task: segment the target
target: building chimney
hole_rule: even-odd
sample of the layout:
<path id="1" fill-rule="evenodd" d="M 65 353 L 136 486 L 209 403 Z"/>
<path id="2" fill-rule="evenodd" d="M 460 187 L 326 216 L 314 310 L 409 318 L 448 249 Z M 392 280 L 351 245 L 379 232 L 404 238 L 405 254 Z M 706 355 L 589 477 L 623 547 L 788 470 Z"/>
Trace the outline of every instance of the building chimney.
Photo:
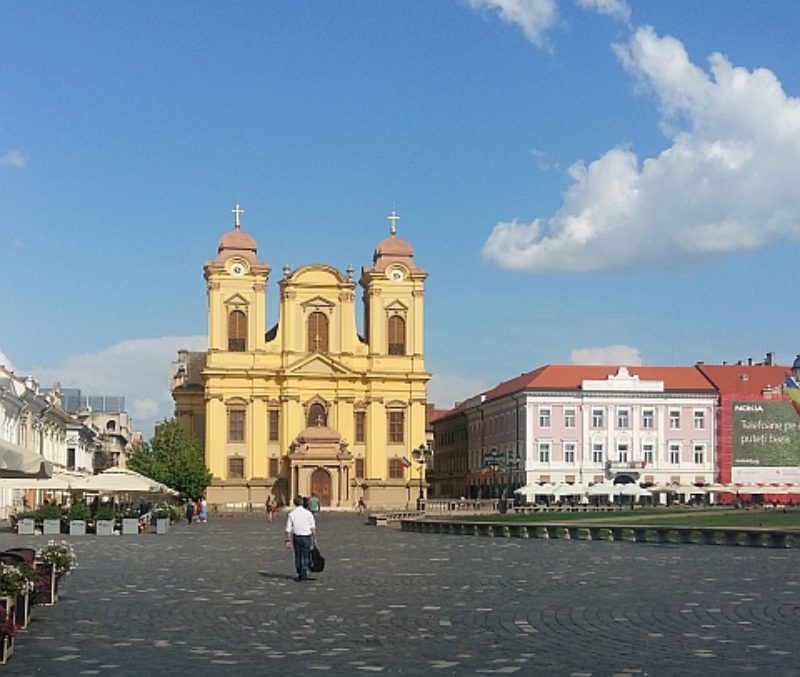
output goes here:
<path id="1" fill-rule="evenodd" d="M 776 365 L 775 354 L 774 352 L 768 352 L 766 355 L 765 361 L 765 365 L 768 366 L 774 366 Z"/>

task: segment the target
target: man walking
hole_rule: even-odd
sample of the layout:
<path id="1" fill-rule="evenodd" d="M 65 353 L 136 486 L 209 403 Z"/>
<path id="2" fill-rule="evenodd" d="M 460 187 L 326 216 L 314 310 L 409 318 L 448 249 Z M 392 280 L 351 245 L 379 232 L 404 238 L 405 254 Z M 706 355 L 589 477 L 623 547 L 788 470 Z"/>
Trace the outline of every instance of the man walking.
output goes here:
<path id="1" fill-rule="evenodd" d="M 315 521 L 314 517 L 310 511 L 303 507 L 301 496 L 296 496 L 293 501 L 295 508 L 289 513 L 285 531 L 286 537 L 285 542 L 287 549 L 294 547 L 295 565 L 297 573 L 297 581 L 307 580 L 307 571 L 309 566 L 311 546 L 317 544 Z"/>

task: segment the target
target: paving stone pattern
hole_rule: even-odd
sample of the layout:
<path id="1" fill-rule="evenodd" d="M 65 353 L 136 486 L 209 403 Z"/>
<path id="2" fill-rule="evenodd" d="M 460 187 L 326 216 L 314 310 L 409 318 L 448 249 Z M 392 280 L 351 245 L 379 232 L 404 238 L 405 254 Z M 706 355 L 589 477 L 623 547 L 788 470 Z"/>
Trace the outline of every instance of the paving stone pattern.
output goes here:
<path id="1" fill-rule="evenodd" d="M 509 539 L 408 533 L 366 525 L 359 515 L 326 513 L 320 519 L 320 547 L 327 560 L 326 571 L 301 584 L 293 580 L 292 554 L 283 547 L 284 518 L 270 524 L 263 516 L 216 518 L 206 524 L 178 525 L 166 536 L 64 537 L 74 543 L 80 566 L 63 581 L 62 599 L 56 606 L 36 609 L 30 628 L 18 636 L 15 655 L 1 670 L 6 675 L 223 675 L 296 674 L 300 671 L 345 675 L 372 673 L 415 675 L 706 675 L 713 672 L 794 675 L 800 673 L 800 550 L 790 550 Z M 1 533 L 1 547 L 46 543 L 47 537 L 22 537 Z"/>

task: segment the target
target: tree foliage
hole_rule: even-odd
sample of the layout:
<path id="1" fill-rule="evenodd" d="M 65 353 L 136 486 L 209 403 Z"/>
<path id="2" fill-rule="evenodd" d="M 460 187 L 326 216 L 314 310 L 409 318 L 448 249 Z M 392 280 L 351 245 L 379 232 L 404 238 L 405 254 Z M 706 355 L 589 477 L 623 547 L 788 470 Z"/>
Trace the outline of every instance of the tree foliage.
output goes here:
<path id="1" fill-rule="evenodd" d="M 211 480 L 211 474 L 206 467 L 203 453 L 198 440 L 188 434 L 180 427 L 174 418 L 160 425 L 152 439 L 142 444 L 129 458 L 128 466 L 140 473 L 165 484 L 179 492 L 182 498 L 197 498 L 203 495 Z"/>

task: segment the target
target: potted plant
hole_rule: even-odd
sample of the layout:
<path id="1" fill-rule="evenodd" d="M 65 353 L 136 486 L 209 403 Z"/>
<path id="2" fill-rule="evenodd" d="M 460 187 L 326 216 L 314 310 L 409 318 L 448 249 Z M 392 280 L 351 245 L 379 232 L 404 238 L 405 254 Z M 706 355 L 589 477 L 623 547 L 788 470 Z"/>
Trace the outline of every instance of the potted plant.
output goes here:
<path id="1" fill-rule="evenodd" d="M 18 594 L 16 602 L 15 613 L 15 623 L 22 629 L 27 628 L 30 618 L 30 611 L 32 604 L 32 597 L 36 584 L 41 577 L 34 568 L 34 566 L 26 561 L 15 566 L 25 583 L 24 590 Z"/>
<path id="2" fill-rule="evenodd" d="M 36 513 L 31 511 L 22 511 L 16 515 L 16 527 L 18 535 L 34 535 L 35 531 Z"/>
<path id="3" fill-rule="evenodd" d="M 98 506 L 95 514 L 96 526 L 96 534 L 99 536 L 109 536 L 113 535 L 115 515 L 114 508 L 111 503 L 103 503 Z"/>
<path id="4" fill-rule="evenodd" d="M 71 505 L 68 513 L 69 525 L 69 533 L 72 535 L 86 535 L 86 521 L 91 518 L 91 509 L 85 502 L 76 502 Z"/>
<path id="5" fill-rule="evenodd" d="M 168 527 L 172 518 L 172 509 L 168 506 L 160 506 L 155 510 L 156 530 L 156 534 L 166 534 L 168 530 Z"/>
<path id="6" fill-rule="evenodd" d="M 42 520 L 42 533 L 46 535 L 55 535 L 61 533 L 61 525 L 62 511 L 56 504 L 44 503 L 37 511 L 38 518 Z"/>
<path id="7" fill-rule="evenodd" d="M 64 541 L 57 543 L 52 540 L 38 553 L 36 568 L 41 577 L 36 586 L 34 593 L 35 603 L 48 605 L 53 604 L 58 600 L 58 594 L 59 580 L 77 566 L 77 559 L 71 545 Z"/>
<path id="8" fill-rule="evenodd" d="M 122 520 L 122 535 L 135 535 L 139 533 L 139 518 L 140 514 L 137 509 L 129 508 L 123 513 Z"/>

